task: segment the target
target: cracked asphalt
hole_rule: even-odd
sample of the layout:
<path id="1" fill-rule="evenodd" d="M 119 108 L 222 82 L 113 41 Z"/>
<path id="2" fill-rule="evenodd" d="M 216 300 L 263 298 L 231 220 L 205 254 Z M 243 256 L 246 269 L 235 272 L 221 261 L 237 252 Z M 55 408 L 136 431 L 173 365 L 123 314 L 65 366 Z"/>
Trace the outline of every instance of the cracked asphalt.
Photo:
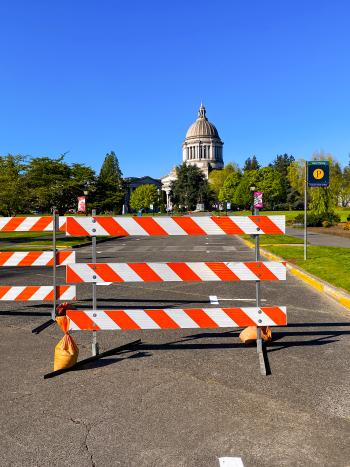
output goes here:
<path id="1" fill-rule="evenodd" d="M 263 305 L 287 305 L 289 326 L 273 329 L 274 340 L 267 348 L 272 375 L 261 377 L 255 348 L 242 345 L 238 338 L 240 329 L 100 332 L 98 338 L 102 351 L 141 338 L 143 343 L 138 350 L 106 358 L 79 370 L 46 380 L 42 376 L 53 368 L 54 348 L 62 336 L 60 329 L 54 325 L 35 336 L 30 330 L 48 319 L 50 308 L 46 304 L 0 302 L 1 336 L 1 466 L 116 466 L 219 467 L 218 457 L 242 457 L 245 466 L 350 466 L 350 375 L 349 366 L 350 344 L 350 314 L 336 303 L 320 295 L 289 275 L 287 282 L 263 282 L 262 290 Z M 204 283 L 124 284 L 98 287 L 98 305 L 100 309 L 116 307 L 169 307 L 210 306 L 208 295 L 218 295 L 222 306 L 254 305 L 254 283 Z M 99 262 L 138 261 L 230 261 L 253 260 L 253 253 L 235 237 L 198 237 L 140 238 L 130 237 L 99 244 L 97 248 Z M 0 283 L 4 285 L 50 285 L 50 268 L 1 268 Z M 80 359 L 91 355 L 91 332 L 77 332 L 73 334 L 80 350 Z M 91 285 L 78 285 L 78 307 L 91 308 Z M 79 262 L 90 260 L 90 250 L 86 247 L 77 251 Z M 64 274 L 61 268 L 59 274 L 63 282 Z"/>

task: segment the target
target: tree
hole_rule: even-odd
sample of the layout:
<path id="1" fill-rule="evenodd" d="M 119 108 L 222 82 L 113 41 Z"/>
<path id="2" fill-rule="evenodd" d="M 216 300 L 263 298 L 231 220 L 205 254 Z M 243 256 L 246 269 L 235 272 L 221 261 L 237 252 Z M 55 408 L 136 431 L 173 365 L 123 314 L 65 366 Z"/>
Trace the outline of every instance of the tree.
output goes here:
<path id="1" fill-rule="evenodd" d="M 234 203 L 235 196 L 236 190 L 239 184 L 242 177 L 241 173 L 239 172 L 231 172 L 226 178 L 222 188 L 220 189 L 219 196 L 218 198 L 220 202 L 227 201 Z"/>
<path id="2" fill-rule="evenodd" d="M 146 185 L 142 185 L 136 188 L 132 193 L 130 199 L 130 204 L 131 208 L 138 211 L 142 209 L 149 209 L 151 204 L 155 205 L 158 200 L 158 194 L 157 187 L 151 183 Z"/>
<path id="3" fill-rule="evenodd" d="M 259 174 L 257 170 L 251 170 L 249 171 L 245 171 L 241 178 L 239 183 L 235 190 L 233 195 L 232 202 L 236 205 L 242 208 L 248 208 L 252 203 L 252 193 L 250 187 L 254 186 L 257 187 L 257 183 L 259 178 Z"/>
<path id="4" fill-rule="evenodd" d="M 235 172 L 239 172 L 240 174 L 240 170 L 239 167 L 235 164 L 231 162 L 226 165 L 222 170 L 214 170 L 210 172 L 208 181 L 211 188 L 215 194 L 217 199 L 219 199 L 219 193 L 223 186 L 225 181 L 230 174 Z"/>
<path id="5" fill-rule="evenodd" d="M 291 154 L 290 156 L 286 153 L 282 155 L 277 155 L 273 162 L 269 164 L 269 167 L 273 167 L 276 171 L 280 173 L 283 178 L 287 178 L 288 173 L 288 169 L 291 163 L 295 161 L 295 159 Z"/>
<path id="6" fill-rule="evenodd" d="M 101 212 L 113 212 L 120 213 L 124 202 L 125 194 L 125 185 L 119 165 L 117 157 L 113 151 L 112 151 L 106 155 L 99 174 L 97 182 L 97 189 L 94 197 L 95 205 Z"/>
<path id="7" fill-rule="evenodd" d="M 258 170 L 258 174 L 257 189 L 263 193 L 264 206 L 269 209 L 274 209 L 275 205 L 282 203 L 285 199 L 286 192 L 285 187 L 281 173 L 276 170 L 272 167 L 264 167 Z"/>
<path id="8" fill-rule="evenodd" d="M 171 185 L 171 197 L 173 204 L 183 207 L 188 210 L 192 210 L 196 208 L 197 203 L 203 203 L 208 206 L 212 199 L 212 193 L 207 180 L 201 170 L 196 166 L 184 163 L 176 168 L 177 180 L 173 181 Z"/>
<path id="9" fill-rule="evenodd" d="M 74 207 L 75 203 L 74 194 L 73 197 L 69 186 L 70 176 L 70 166 L 64 162 L 64 156 L 61 156 L 56 159 L 52 159 L 48 157 L 42 157 L 32 158 L 27 166 L 26 181 L 28 186 L 31 209 L 40 211 L 42 213 L 49 213 L 54 205 L 58 210 L 59 214 L 63 214 L 69 209 Z"/>
<path id="10" fill-rule="evenodd" d="M 260 168 L 260 164 L 259 164 L 255 155 L 253 155 L 252 158 L 250 157 L 247 158 L 244 164 L 243 170 L 244 172 L 248 171 L 257 170 Z"/>
<path id="11" fill-rule="evenodd" d="M 7 216 L 12 216 L 28 210 L 28 201 L 27 196 L 28 194 L 24 176 L 26 168 L 26 157 L 19 155 L 13 155 L 9 154 L 6 156 L 0 156 L 0 214 Z"/>

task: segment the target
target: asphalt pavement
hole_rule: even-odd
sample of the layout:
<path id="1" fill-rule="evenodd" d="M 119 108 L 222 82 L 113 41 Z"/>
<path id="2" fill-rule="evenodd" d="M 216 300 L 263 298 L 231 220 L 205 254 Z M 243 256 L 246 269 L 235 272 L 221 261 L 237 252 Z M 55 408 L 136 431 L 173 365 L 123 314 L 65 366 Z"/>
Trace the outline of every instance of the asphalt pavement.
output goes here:
<path id="1" fill-rule="evenodd" d="M 309 244 L 313 246 L 325 246 L 346 248 L 350 248 L 350 238 L 341 237 L 336 235 L 321 233 L 309 230 L 307 232 L 307 239 Z M 304 230 L 299 228 L 286 227 L 286 234 L 299 238 L 304 238 Z"/>
<path id="2" fill-rule="evenodd" d="M 267 348 L 272 375 L 265 377 L 261 376 L 255 347 L 246 347 L 238 341 L 238 329 L 99 332 L 98 337 L 102 351 L 141 338 L 143 343 L 139 350 L 104 359 L 83 369 L 45 381 L 42 376 L 53 368 L 54 348 L 62 336 L 60 329 L 54 325 L 35 336 L 30 330 L 47 319 L 51 308 L 45 304 L 0 302 L 2 416 L 0 420 L 2 466 L 145 466 L 190 467 L 219 466 L 219 457 L 241 457 L 245 466 L 350 466 L 350 375 L 349 366 L 350 340 L 350 314 L 336 303 L 322 296 L 292 276 L 285 282 L 263 282 L 262 287 L 262 305 L 287 305 L 289 326 L 273 329 L 274 340 Z M 222 306 L 254 306 L 255 283 L 210 282 L 206 283 L 117 284 L 97 287 L 98 308 L 210 306 L 209 295 L 217 295 Z M 235 237 L 214 237 L 124 238 L 97 245 L 98 262 L 153 261 L 228 261 L 253 260 L 253 252 Z M 42 285 L 51 283 L 50 268 L 1 268 L 0 285 Z M 80 358 L 91 356 L 91 332 L 74 332 L 74 337 L 80 349 Z M 91 308 L 91 285 L 78 285 L 78 307 Z M 88 247 L 76 251 L 80 262 L 92 261 Z M 60 268 L 59 276 L 64 282 L 64 271 Z"/>

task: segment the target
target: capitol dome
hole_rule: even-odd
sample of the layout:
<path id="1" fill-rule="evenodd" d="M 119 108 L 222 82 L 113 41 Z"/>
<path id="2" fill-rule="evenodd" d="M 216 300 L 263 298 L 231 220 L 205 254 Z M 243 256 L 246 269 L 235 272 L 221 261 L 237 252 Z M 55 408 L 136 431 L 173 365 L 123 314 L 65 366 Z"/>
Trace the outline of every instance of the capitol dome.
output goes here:
<path id="1" fill-rule="evenodd" d="M 215 126 L 207 120 L 205 107 L 201 103 L 198 113 L 198 118 L 190 127 L 187 132 L 184 142 L 182 146 L 183 152 L 183 162 L 199 167 L 207 177 L 211 169 L 222 169 L 224 165 L 223 162 L 223 143 Z"/>
<path id="2" fill-rule="evenodd" d="M 219 138 L 218 132 L 215 126 L 210 122 L 208 120 L 206 116 L 206 110 L 202 103 L 198 112 L 198 119 L 192 124 L 188 130 L 186 135 L 186 139 L 189 138 L 205 137 L 209 136 L 210 137 Z"/>

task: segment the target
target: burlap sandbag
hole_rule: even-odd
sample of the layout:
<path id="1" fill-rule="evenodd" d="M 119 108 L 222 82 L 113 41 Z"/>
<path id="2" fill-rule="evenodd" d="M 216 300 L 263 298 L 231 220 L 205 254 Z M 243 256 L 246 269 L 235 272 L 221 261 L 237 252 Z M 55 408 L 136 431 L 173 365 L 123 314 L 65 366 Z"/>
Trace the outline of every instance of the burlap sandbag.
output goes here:
<path id="1" fill-rule="evenodd" d="M 64 336 L 55 347 L 54 360 L 54 371 L 71 367 L 77 362 L 79 351 L 77 346 L 75 342 L 72 337 L 68 334 L 69 322 L 69 318 L 65 316 L 61 316 L 56 318 L 57 323 L 65 334 Z"/>
<path id="2" fill-rule="evenodd" d="M 239 337 L 242 342 L 246 344 L 248 344 L 255 343 L 257 338 L 257 327 L 255 326 L 249 326 L 243 330 L 240 334 Z M 266 326 L 265 327 L 261 327 L 261 336 L 263 341 L 268 342 L 272 340 L 272 332 L 270 327 Z"/>

